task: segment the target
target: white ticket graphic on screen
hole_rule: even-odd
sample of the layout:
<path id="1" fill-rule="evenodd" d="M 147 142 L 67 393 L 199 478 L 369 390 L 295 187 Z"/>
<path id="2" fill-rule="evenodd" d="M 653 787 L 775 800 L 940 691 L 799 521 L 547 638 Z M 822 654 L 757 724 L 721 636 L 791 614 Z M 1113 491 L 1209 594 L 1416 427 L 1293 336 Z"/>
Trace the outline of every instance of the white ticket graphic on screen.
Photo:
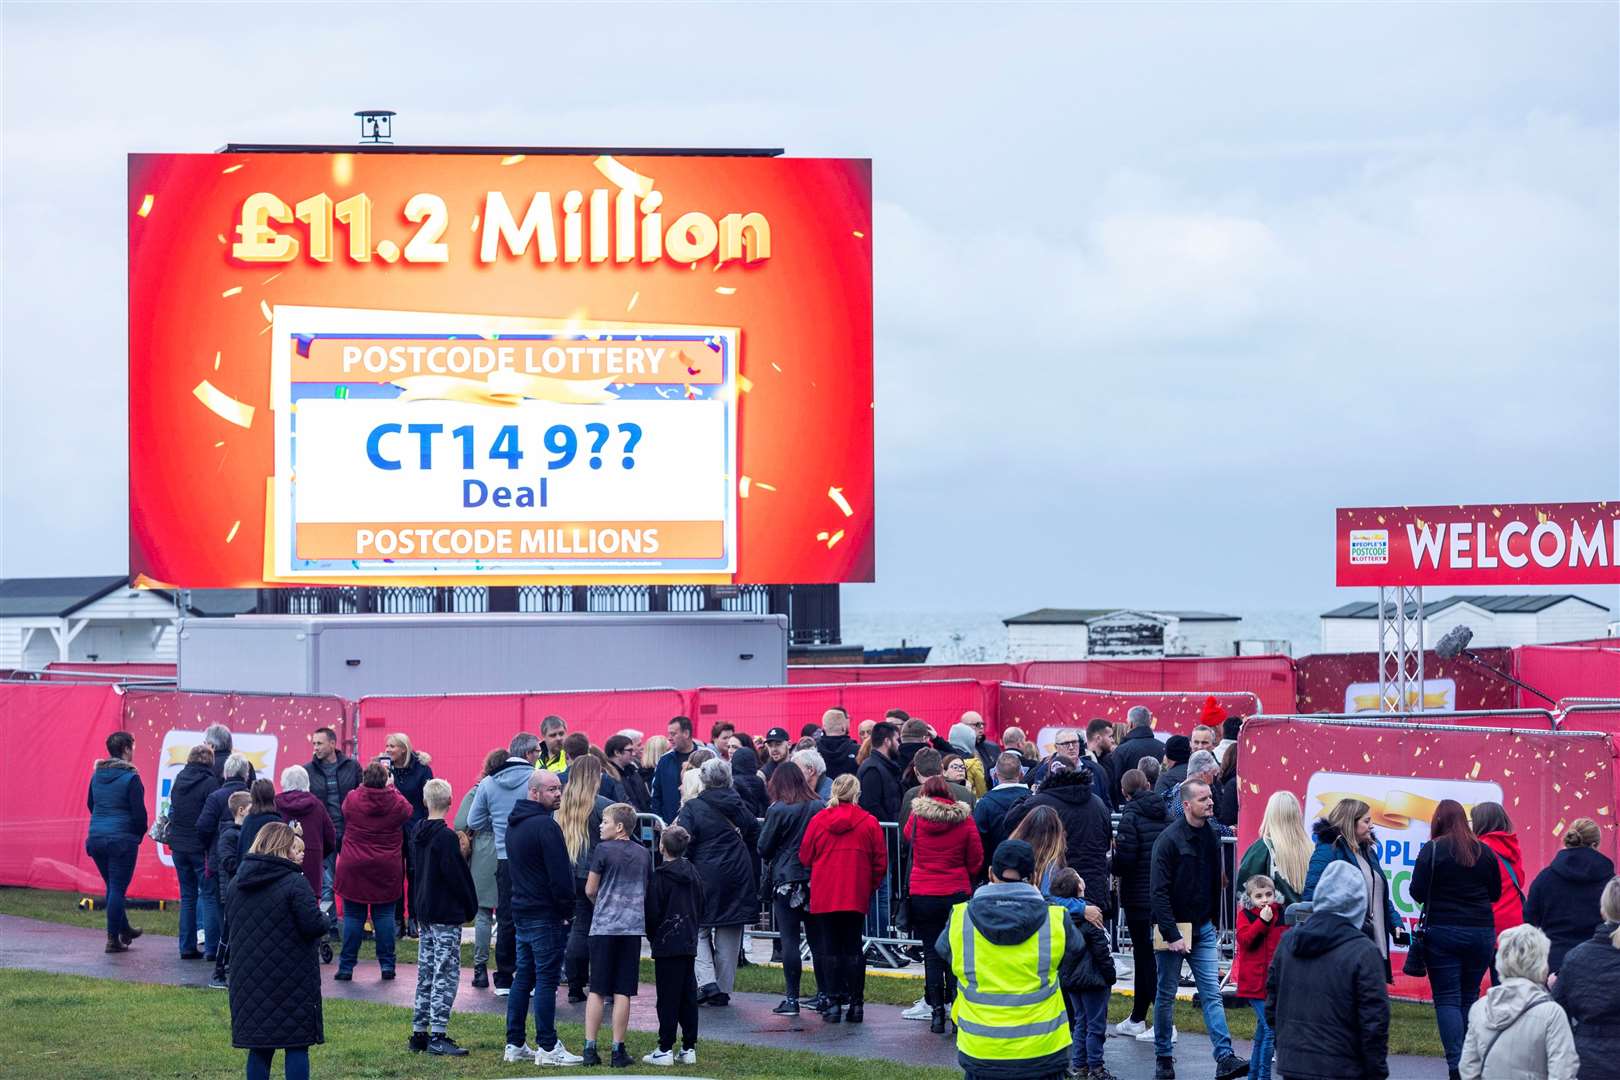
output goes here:
<path id="1" fill-rule="evenodd" d="M 276 472 L 266 544 L 276 578 L 732 574 L 736 569 L 736 416 L 737 332 L 730 328 L 644 324 L 571 324 L 561 320 L 283 306 L 273 311 L 272 393 L 276 433 Z"/>

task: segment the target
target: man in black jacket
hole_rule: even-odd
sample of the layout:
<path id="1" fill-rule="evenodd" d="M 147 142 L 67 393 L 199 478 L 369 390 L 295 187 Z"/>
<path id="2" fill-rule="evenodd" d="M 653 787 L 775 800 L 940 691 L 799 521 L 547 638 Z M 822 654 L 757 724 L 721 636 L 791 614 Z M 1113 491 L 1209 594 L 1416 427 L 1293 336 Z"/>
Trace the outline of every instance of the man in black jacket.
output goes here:
<path id="1" fill-rule="evenodd" d="M 343 799 L 361 783 L 361 770 L 356 760 L 341 753 L 335 731 L 329 727 L 319 727 L 311 734 L 312 759 L 307 768 L 310 793 L 323 803 L 333 824 L 337 839 L 333 849 L 325 853 L 319 902 L 329 921 L 329 935 L 336 941 L 337 927 L 332 915 L 335 909 L 333 891 L 336 858 L 343 842 L 345 826 L 342 810 Z"/>
<path id="2" fill-rule="evenodd" d="M 856 773 L 860 784 L 859 805 L 881 823 L 898 821 L 903 792 L 900 781 L 903 769 L 898 760 L 899 744 L 896 726 L 885 721 L 874 726 L 871 737 L 872 743 L 871 753 Z M 832 766 L 829 761 L 828 768 L 831 774 Z"/>
<path id="3" fill-rule="evenodd" d="M 1192 752 L 1190 739 L 1186 736 L 1172 735 L 1164 742 L 1164 764 L 1154 788 L 1155 792 L 1163 794 L 1187 779 L 1187 766 Z"/>
<path id="4" fill-rule="evenodd" d="M 529 778 L 526 798 L 514 804 L 505 835 L 517 945 L 517 966 L 508 1000 L 506 1062 L 530 1060 L 539 1065 L 577 1066 L 584 1059 L 567 1051 L 555 1030 L 555 1003 L 568 927 L 575 903 L 574 878 L 565 840 L 552 815 L 561 800 L 562 784 L 557 773 L 537 768 Z M 538 1051 L 530 1054 L 525 1039 L 531 992 L 535 995 L 534 1012 Z"/>
<path id="5" fill-rule="evenodd" d="M 960 722 L 968 725 L 975 733 L 975 753 L 981 763 L 988 784 L 994 787 L 996 768 L 1002 749 L 998 744 L 986 738 L 986 724 L 981 714 L 971 710 L 963 713 L 960 718 Z"/>
<path id="6" fill-rule="evenodd" d="M 1153 847 L 1150 884 L 1151 912 L 1154 928 L 1166 946 L 1156 954 L 1158 979 L 1154 1010 L 1155 1080 L 1174 1080 L 1173 1012 L 1184 959 L 1192 965 L 1206 1028 L 1210 1036 L 1218 1080 L 1246 1075 L 1249 1064 L 1233 1055 L 1220 991 L 1218 935 L 1214 922 L 1219 913 L 1223 876 L 1219 837 L 1209 823 L 1213 813 L 1213 798 L 1207 782 L 1189 781 L 1182 787 L 1183 813 L 1161 832 Z"/>
<path id="7" fill-rule="evenodd" d="M 1110 905 L 1112 892 L 1109 879 L 1109 851 L 1112 840 L 1111 818 L 1108 809 L 1096 795 L 1089 773 L 1077 767 L 1071 758 L 1056 755 L 1047 765 L 1046 779 L 1036 793 L 1011 807 L 1003 819 L 1002 828 L 1009 835 L 1037 808 L 1045 806 L 1054 810 L 1065 829 L 1067 865 L 1079 873 L 1085 883 L 1085 895 L 1088 905 L 1095 905 L 1104 913 Z"/>
<path id="8" fill-rule="evenodd" d="M 849 716 L 845 710 L 835 707 L 825 711 L 822 720 L 823 733 L 816 741 L 816 747 L 826 764 L 826 778 L 831 781 L 841 775 L 857 773 L 856 758 L 860 745 L 849 737 Z"/>
<path id="9" fill-rule="evenodd" d="M 1387 1049 L 1390 1013 L 1381 951 L 1362 931 L 1367 905 L 1366 886 L 1359 871 L 1347 862 L 1335 861 L 1323 872 L 1314 894 L 1312 913 L 1306 922 L 1283 935 L 1267 976 L 1265 1009 L 1267 1021 L 1276 1035 L 1275 1070 L 1291 1080 L 1322 1080 L 1352 1076 L 1375 1080 L 1388 1078 Z"/>
<path id="10" fill-rule="evenodd" d="M 604 746 L 604 754 L 608 761 L 619 773 L 616 784 L 621 799 L 634 807 L 638 814 L 649 813 L 651 806 L 651 797 L 640 771 L 633 741 L 628 735 L 621 733 L 610 737 Z M 604 783 L 613 778 L 604 774 Z"/>

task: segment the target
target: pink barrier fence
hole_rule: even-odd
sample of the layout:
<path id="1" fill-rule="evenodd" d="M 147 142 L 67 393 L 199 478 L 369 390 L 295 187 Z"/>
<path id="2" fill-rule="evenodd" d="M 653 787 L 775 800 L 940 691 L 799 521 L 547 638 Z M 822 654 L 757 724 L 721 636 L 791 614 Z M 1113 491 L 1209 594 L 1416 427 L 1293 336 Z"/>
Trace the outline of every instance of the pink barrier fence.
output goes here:
<path id="1" fill-rule="evenodd" d="M 1022 666 L 1008 663 L 963 663 L 935 665 L 899 665 L 789 666 L 788 671 L 788 685 L 815 685 L 837 683 L 952 680 L 961 678 L 994 681 L 1022 681 Z"/>
<path id="2" fill-rule="evenodd" d="M 1517 678 L 1556 699 L 1568 697 L 1614 697 L 1620 694 L 1620 640 L 1611 639 L 1607 645 L 1600 644 L 1525 646 L 1513 650 L 1513 671 Z M 1518 704 L 1526 706 L 1545 704 L 1539 696 L 1519 689 Z"/>
<path id="3" fill-rule="evenodd" d="M 965 679 L 916 682 L 856 683 L 768 688 L 701 688 L 692 694 L 692 719 L 704 737 L 715 720 L 726 719 L 750 734 L 762 734 L 774 725 L 784 727 L 796 739 L 805 723 L 819 723 L 824 710 L 836 706 L 846 709 L 854 726 L 866 719 L 880 720 L 889 708 L 899 708 L 932 724 L 943 737 L 964 711 L 979 711 L 985 718 L 988 732 L 996 730 L 997 684 Z"/>
<path id="4" fill-rule="evenodd" d="M 451 781 L 456 797 L 479 778 L 484 758 L 491 749 L 508 745 L 513 735 L 521 731 L 538 732 L 543 717 L 553 714 L 566 718 L 570 731 L 584 732 L 598 747 L 619 730 L 633 728 L 649 735 L 664 733 L 671 718 L 687 711 L 686 693 L 673 689 L 641 689 L 515 694 L 365 697 L 356 705 L 357 753 L 362 763 L 382 752 L 387 736 L 393 732 L 407 732 L 416 749 L 428 752 L 435 776 Z"/>
<path id="5" fill-rule="evenodd" d="M 1285 713 L 1296 709 L 1294 661 L 1284 655 L 1228 658 L 1174 658 L 1139 660 L 1032 661 L 1024 665 L 1018 682 L 1030 685 L 1075 687 L 1128 693 L 1197 694 L 1200 700 L 1209 694 L 1236 693 L 1251 695 L 1259 704 L 1248 708 L 1245 714 L 1257 711 Z"/>
<path id="6" fill-rule="evenodd" d="M 1102 690 L 1002 683 L 998 690 L 998 717 L 1002 730 L 1009 726 L 1019 726 L 1038 746 L 1047 747 L 1051 739 L 1042 740 L 1042 731 L 1050 733 L 1061 727 L 1083 729 L 1094 718 L 1104 718 L 1117 724 L 1125 722 L 1129 709 L 1140 704 L 1149 708 L 1156 718 L 1155 728 L 1159 733 L 1188 734 L 1197 722 L 1208 693 L 1133 693 Z M 1253 693 L 1227 692 L 1212 695 L 1228 714 L 1251 715 L 1258 711 L 1258 703 Z"/>

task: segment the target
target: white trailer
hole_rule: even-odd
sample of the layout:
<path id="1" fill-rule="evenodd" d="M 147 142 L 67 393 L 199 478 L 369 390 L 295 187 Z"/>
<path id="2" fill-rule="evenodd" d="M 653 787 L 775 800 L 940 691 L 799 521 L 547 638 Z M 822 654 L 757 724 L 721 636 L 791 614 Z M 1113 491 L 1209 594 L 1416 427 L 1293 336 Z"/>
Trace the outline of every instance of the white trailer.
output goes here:
<path id="1" fill-rule="evenodd" d="M 179 685 L 181 689 L 335 694 L 355 701 L 365 695 L 785 684 L 789 635 L 787 616 L 715 612 L 711 613 L 608 613 L 376 615 L 242 615 L 226 619 L 182 619 L 179 636 Z"/>

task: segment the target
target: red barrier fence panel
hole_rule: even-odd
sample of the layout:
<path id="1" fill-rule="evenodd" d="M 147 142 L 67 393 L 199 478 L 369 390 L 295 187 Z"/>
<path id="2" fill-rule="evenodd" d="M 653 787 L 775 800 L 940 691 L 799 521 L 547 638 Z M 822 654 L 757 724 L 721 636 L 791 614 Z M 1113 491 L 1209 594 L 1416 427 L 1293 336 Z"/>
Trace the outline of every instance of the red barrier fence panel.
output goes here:
<path id="1" fill-rule="evenodd" d="M 1604 702 L 1566 698 L 1560 701 L 1560 711 L 1557 722 L 1558 731 L 1593 731 L 1620 736 L 1620 700 Z"/>
<path id="2" fill-rule="evenodd" d="M 1513 649 L 1513 672 L 1519 680 L 1555 699 L 1567 697 L 1614 697 L 1620 694 L 1620 641 L 1611 641 L 1606 645 L 1566 645 L 1524 646 Z M 1545 702 L 1537 695 L 1519 688 L 1518 695 L 1520 705 L 1539 705 Z"/>
<path id="3" fill-rule="evenodd" d="M 1014 681 L 1029 685 L 1060 686 L 1124 692 L 1191 693 L 1197 690 L 1202 693 L 1244 692 L 1255 696 L 1263 712 L 1286 713 L 1296 710 L 1295 663 L 1286 655 L 1224 658 L 1095 659 L 1064 661 L 1030 661 Z"/>
<path id="4" fill-rule="evenodd" d="M 100 891 L 100 880 L 83 847 L 88 825 L 86 796 L 94 761 L 105 757 L 105 737 L 121 727 L 122 703 L 117 687 L 26 682 L 0 684 L 0 823 L 0 884 L 38 888 Z"/>
<path id="5" fill-rule="evenodd" d="M 930 665 L 829 665 L 823 666 L 795 665 L 788 668 L 788 685 L 811 685 L 864 682 L 928 681 L 964 679 L 1023 682 L 1021 666 L 1008 663 L 961 663 Z"/>
<path id="6" fill-rule="evenodd" d="M 154 818 L 166 807 L 169 787 L 180 772 L 192 747 L 201 742 L 206 727 L 219 722 L 232 732 L 232 752 L 248 757 L 258 778 L 271 779 L 279 792 L 281 771 L 290 765 L 309 763 L 312 757 L 309 740 L 316 728 L 328 727 L 342 735 L 347 728 L 348 702 L 335 696 L 195 692 L 132 688 L 124 691 L 121 724 L 136 737 L 134 762 L 148 791 L 149 812 Z M 169 849 L 148 839 L 143 841 L 129 895 L 149 899 L 177 899 L 178 885 Z M 94 888 L 99 893 L 101 885 L 90 867 Z"/>
<path id="7" fill-rule="evenodd" d="M 1103 718 L 1118 724 L 1125 724 L 1129 710 L 1140 704 L 1154 713 L 1155 729 L 1160 735 L 1189 734 L 1196 725 L 1205 700 L 1212 695 L 1229 715 L 1253 716 L 1260 705 L 1253 694 L 1242 692 L 1211 693 L 1200 691 L 1181 693 L 1129 692 L 1081 688 L 1024 685 L 1003 683 L 999 688 L 998 718 L 1002 732 L 1009 726 L 1019 726 L 1044 754 L 1050 752 L 1055 732 L 1066 727 L 1083 730 L 1092 718 Z"/>
<path id="8" fill-rule="evenodd" d="M 177 678 L 177 665 L 173 663 L 56 661 L 48 663 L 41 677 L 41 681 L 91 681 L 104 679 L 110 681 L 173 680 Z"/>
<path id="9" fill-rule="evenodd" d="M 1374 713 L 1381 709 L 1378 698 L 1378 655 L 1375 651 L 1337 654 L 1313 654 L 1295 660 L 1297 703 L 1294 709 L 1279 712 L 1316 713 Z M 1442 661 L 1432 650 L 1424 653 L 1425 708 L 1441 710 L 1494 710 L 1511 709 L 1527 703 L 1519 703 L 1511 683 L 1463 658 Z M 1512 655 L 1509 649 L 1481 649 L 1472 651 L 1487 664 L 1504 671 L 1511 671 Z"/>
<path id="10" fill-rule="evenodd" d="M 1429 822 L 1438 801 L 1451 797 L 1467 807 L 1486 801 L 1502 803 L 1513 823 L 1531 879 L 1549 864 L 1570 821 L 1590 817 L 1603 828 L 1602 850 L 1613 858 L 1616 852 L 1614 739 L 1603 735 L 1450 727 L 1296 716 L 1254 718 L 1243 726 L 1239 762 L 1240 811 L 1239 856 L 1254 841 L 1269 797 L 1278 790 L 1292 791 L 1301 801 L 1309 824 L 1343 798 L 1357 798 L 1371 806 L 1377 847 L 1398 913 L 1414 923 L 1418 913 L 1408 888 L 1417 853 L 1429 835 Z M 1428 982 L 1404 977 L 1399 954 L 1394 961 L 1397 996 L 1427 999 Z"/>
<path id="11" fill-rule="evenodd" d="M 996 684 L 960 679 L 952 680 L 881 683 L 858 683 L 755 688 L 701 688 L 694 692 L 692 717 L 701 738 L 706 738 L 713 723 L 723 719 L 752 735 L 762 734 L 774 725 L 784 727 L 796 740 L 806 723 L 819 725 L 826 708 L 842 707 L 850 714 L 852 729 L 866 719 L 881 720 L 888 709 L 898 708 L 931 724 L 943 738 L 965 711 L 978 711 L 986 720 L 987 733 L 995 730 Z"/>
<path id="12" fill-rule="evenodd" d="M 458 694 L 427 696 L 365 696 L 356 706 L 359 758 L 364 763 L 383 751 L 388 734 L 403 731 L 411 740 L 415 750 L 427 752 L 435 776 L 450 781 L 456 799 L 479 778 L 485 756 L 494 748 L 507 746 L 517 732 L 538 733 L 545 715 L 558 715 L 567 722 L 569 731 L 581 731 L 598 747 L 619 730 L 634 729 L 647 735 L 664 734 L 671 718 L 686 712 L 686 693 L 673 689 L 639 689 L 508 694 Z"/>

